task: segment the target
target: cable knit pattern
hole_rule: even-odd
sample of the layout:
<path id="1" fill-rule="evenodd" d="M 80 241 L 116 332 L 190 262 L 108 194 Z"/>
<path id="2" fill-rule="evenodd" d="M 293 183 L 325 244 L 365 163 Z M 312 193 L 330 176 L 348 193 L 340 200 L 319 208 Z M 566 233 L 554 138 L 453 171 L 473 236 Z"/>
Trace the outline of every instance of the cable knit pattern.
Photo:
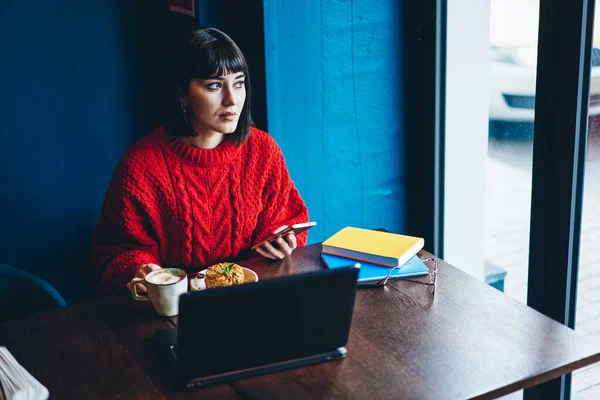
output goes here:
<path id="1" fill-rule="evenodd" d="M 121 159 L 114 172 L 106 194 L 99 223 L 95 233 L 93 247 L 93 264 L 100 277 L 99 294 L 122 289 L 141 265 L 147 263 L 193 269 L 219 262 L 246 256 L 251 246 L 264 240 L 278 227 L 308 221 L 308 212 L 288 173 L 284 159 L 278 146 L 268 134 L 253 128 L 247 141 L 238 147 L 226 140 L 213 150 L 198 149 L 168 135 L 162 126 L 134 144 Z M 298 247 L 306 244 L 307 233 L 297 236 Z"/>

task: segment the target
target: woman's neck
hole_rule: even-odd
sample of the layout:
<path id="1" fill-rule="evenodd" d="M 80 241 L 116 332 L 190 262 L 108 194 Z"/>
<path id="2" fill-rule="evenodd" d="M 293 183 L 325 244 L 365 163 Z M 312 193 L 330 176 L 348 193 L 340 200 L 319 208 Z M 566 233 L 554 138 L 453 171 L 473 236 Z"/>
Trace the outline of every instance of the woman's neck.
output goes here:
<path id="1" fill-rule="evenodd" d="M 181 137 L 181 140 L 185 143 L 195 147 L 208 150 L 213 149 L 220 145 L 224 139 L 226 135 L 216 132 L 211 133 L 213 134 L 200 134 L 196 136 L 191 136 Z"/>

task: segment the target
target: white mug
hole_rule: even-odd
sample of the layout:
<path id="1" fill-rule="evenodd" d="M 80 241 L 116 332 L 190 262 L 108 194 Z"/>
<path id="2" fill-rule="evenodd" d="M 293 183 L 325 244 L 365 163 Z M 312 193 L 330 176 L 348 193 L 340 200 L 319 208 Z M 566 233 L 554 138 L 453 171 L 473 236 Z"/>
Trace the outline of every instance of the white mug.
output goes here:
<path id="1" fill-rule="evenodd" d="M 166 268 L 153 271 L 145 276 L 145 278 L 135 278 L 131 280 L 131 291 L 133 299 L 140 301 L 150 301 L 156 311 L 159 315 L 168 317 L 178 315 L 179 297 L 188 291 L 188 281 L 186 271 L 176 268 Z M 143 295 L 139 294 L 136 288 L 137 283 L 143 284 L 147 289 L 147 295 Z"/>

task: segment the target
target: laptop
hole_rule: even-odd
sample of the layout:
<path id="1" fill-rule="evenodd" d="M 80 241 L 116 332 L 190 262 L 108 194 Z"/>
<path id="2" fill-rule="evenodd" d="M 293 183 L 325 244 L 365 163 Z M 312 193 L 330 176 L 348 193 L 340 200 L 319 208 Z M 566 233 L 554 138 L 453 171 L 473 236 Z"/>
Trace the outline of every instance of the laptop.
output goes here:
<path id="1" fill-rule="evenodd" d="M 240 285 L 186 293 L 180 297 L 178 327 L 159 331 L 154 336 L 160 352 L 166 360 L 175 385 L 183 389 L 192 389 L 266 373 L 322 362 L 345 358 L 355 300 L 358 269 L 353 267 L 329 269 Z"/>

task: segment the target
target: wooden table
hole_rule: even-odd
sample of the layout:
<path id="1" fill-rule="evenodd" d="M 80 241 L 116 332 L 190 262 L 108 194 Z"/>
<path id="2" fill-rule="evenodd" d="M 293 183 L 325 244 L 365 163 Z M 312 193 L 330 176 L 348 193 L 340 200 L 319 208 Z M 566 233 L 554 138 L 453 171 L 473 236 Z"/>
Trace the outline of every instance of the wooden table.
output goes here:
<path id="1" fill-rule="evenodd" d="M 600 344 L 589 341 L 568 328 L 531 309 L 446 263 L 440 262 L 437 287 L 433 295 L 431 287 L 398 280 L 389 282 L 385 288 L 359 289 L 346 359 L 241 380 L 190 392 L 178 392 L 171 387 L 154 350 L 152 338 L 156 331 L 176 324 L 176 319 L 165 319 L 156 315 L 149 304 L 136 302 L 125 296 L 103 297 L 22 319 L 0 323 L 0 340 L 27 369 L 49 389 L 52 398 L 174 398 L 359 398 L 393 398 L 444 399 L 493 398 L 555 378 L 600 360 Z M 312 245 L 295 251 L 289 259 L 274 262 L 262 259 L 254 259 L 239 263 L 256 271 L 261 280 L 323 268 L 320 258 L 320 245 Z M 421 252 L 420 257 L 429 257 L 429 253 Z"/>

